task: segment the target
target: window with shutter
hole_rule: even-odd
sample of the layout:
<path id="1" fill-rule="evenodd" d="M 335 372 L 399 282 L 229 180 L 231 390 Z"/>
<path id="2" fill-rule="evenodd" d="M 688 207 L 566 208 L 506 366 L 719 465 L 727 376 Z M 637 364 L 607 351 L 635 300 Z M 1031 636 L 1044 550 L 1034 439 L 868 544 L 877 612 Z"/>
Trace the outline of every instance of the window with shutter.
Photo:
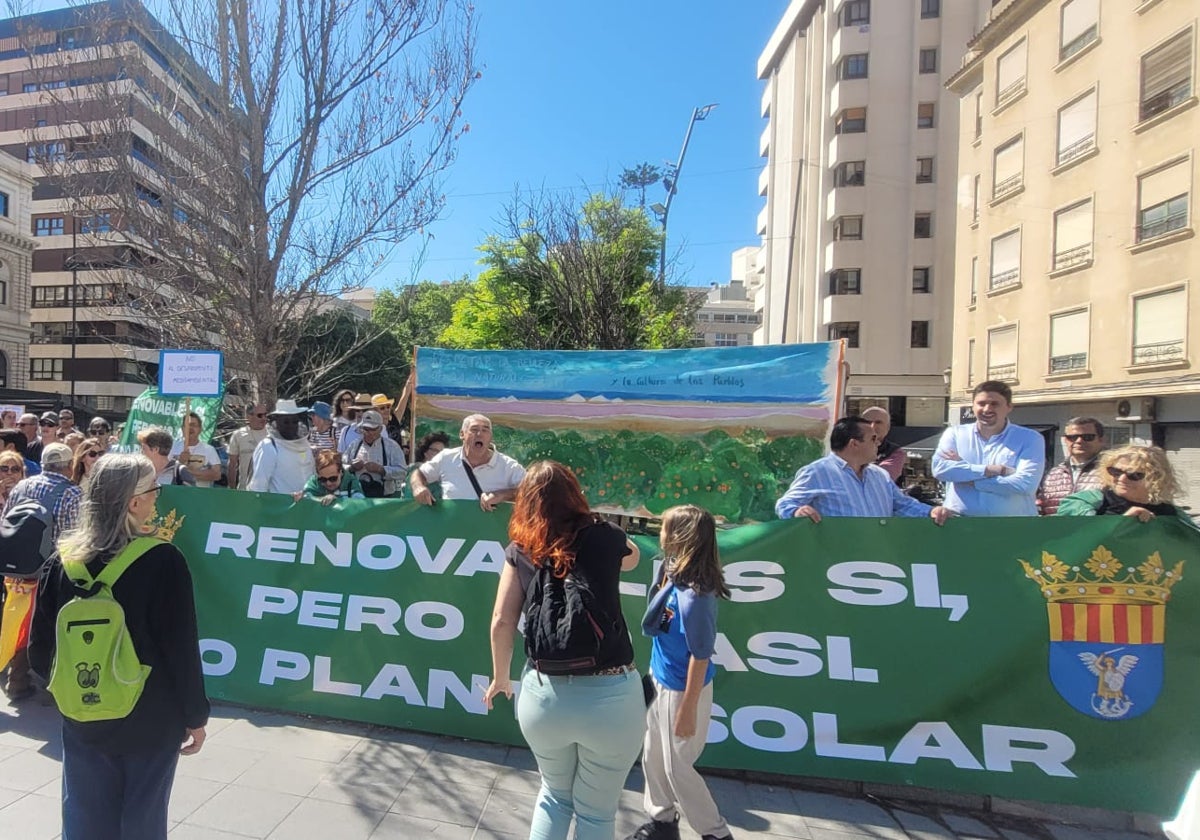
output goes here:
<path id="1" fill-rule="evenodd" d="M 1189 28 L 1143 56 L 1141 63 L 1141 85 L 1140 116 L 1143 121 L 1186 101 L 1192 94 L 1192 51 L 1194 35 L 1193 30 Z"/>
<path id="2" fill-rule="evenodd" d="M 997 148 L 994 154 L 993 200 L 999 199 L 1019 191 L 1023 185 L 1023 136 L 1017 136 Z"/>
<path id="3" fill-rule="evenodd" d="M 1096 121 L 1098 101 L 1097 92 L 1093 89 L 1060 109 L 1058 113 L 1058 139 L 1056 161 L 1058 165 L 1062 165 L 1083 155 L 1095 148 Z"/>
<path id="4" fill-rule="evenodd" d="M 1025 91 L 1026 82 L 1027 42 L 1023 39 L 998 58 L 997 69 L 996 107 L 999 108 L 1015 99 Z"/>
<path id="5" fill-rule="evenodd" d="M 1096 40 L 1098 36 L 1099 10 L 1099 0 L 1068 0 L 1063 5 L 1061 11 L 1060 62 L 1074 55 Z"/>
<path id="6" fill-rule="evenodd" d="M 1011 381 L 1016 379 L 1017 367 L 1017 343 L 1018 333 L 1016 324 L 989 330 L 988 335 L 987 380 Z"/>
<path id="7" fill-rule="evenodd" d="M 1088 368 L 1089 324 L 1089 312 L 1086 308 L 1070 312 L 1051 316 L 1050 323 L 1050 348 L 1049 373 L 1053 374 L 1084 370 Z"/>
<path id="8" fill-rule="evenodd" d="M 1057 271 L 1090 263 L 1093 258 L 1093 226 L 1094 212 L 1092 200 L 1090 198 L 1054 213 L 1054 258 L 1053 269 Z"/>
<path id="9" fill-rule="evenodd" d="M 1011 286 L 1020 282 L 1020 257 L 1021 235 L 1019 230 L 1015 230 L 991 239 L 991 270 L 988 290 L 992 291 Z"/>
<path id="10" fill-rule="evenodd" d="M 1139 177 L 1139 210 L 1136 237 L 1138 243 L 1162 236 L 1187 227 L 1189 206 L 1190 159 L 1184 158 Z"/>
<path id="11" fill-rule="evenodd" d="M 1176 361 L 1184 358 L 1186 331 L 1187 303 L 1185 288 L 1178 288 L 1134 298 L 1132 364 L 1137 365 Z"/>

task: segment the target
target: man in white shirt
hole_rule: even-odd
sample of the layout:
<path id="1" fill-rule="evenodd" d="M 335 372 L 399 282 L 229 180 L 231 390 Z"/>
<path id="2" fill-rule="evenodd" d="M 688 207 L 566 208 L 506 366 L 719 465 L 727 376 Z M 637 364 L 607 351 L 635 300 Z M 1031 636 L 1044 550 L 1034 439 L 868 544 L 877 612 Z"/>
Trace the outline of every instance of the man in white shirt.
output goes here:
<path id="1" fill-rule="evenodd" d="M 201 442 L 199 438 L 202 430 L 202 420 L 196 412 L 190 412 L 185 416 L 183 426 L 184 437 L 174 441 L 170 455 L 185 467 L 195 480 L 197 487 L 212 487 L 214 482 L 221 477 L 221 464 L 218 454 L 211 444 Z"/>
<path id="2" fill-rule="evenodd" d="M 307 408 L 298 406 L 295 400 L 277 400 L 275 408 L 268 416 L 271 426 L 268 436 L 255 448 L 252 473 L 247 487 L 250 491 L 294 494 L 303 490 L 307 482 L 315 473 L 315 460 L 308 442 Z"/>
<path id="3" fill-rule="evenodd" d="M 157 427 L 148 427 L 139 431 L 136 438 L 141 448 L 141 453 L 151 461 L 157 473 L 156 481 L 159 486 L 172 485 L 195 485 L 195 480 L 186 467 L 170 456 L 174 443 L 171 434 L 164 429 Z"/>
<path id="4" fill-rule="evenodd" d="M 362 439 L 343 456 L 348 469 L 357 476 L 362 486 L 364 495 L 369 498 L 392 498 L 402 493 L 407 467 L 405 456 L 399 444 L 383 433 L 384 421 L 379 412 L 370 409 L 364 413 L 359 424 Z"/>
<path id="5" fill-rule="evenodd" d="M 496 451 L 492 444 L 492 425 L 489 418 L 479 413 L 465 418 L 461 430 L 462 446 L 443 450 L 412 472 L 410 480 L 415 500 L 425 505 L 434 505 L 434 498 L 428 486 L 429 482 L 440 482 L 443 498 L 447 500 L 466 499 L 478 499 L 482 510 L 491 511 L 500 503 L 514 500 L 518 486 L 525 475 L 525 468 L 515 460 Z M 473 484 L 471 474 L 476 478 Z"/>
<path id="6" fill-rule="evenodd" d="M 229 461 L 228 470 L 228 483 L 231 488 L 246 489 L 249 481 L 254 451 L 258 444 L 267 437 L 267 405 L 260 402 L 247 407 L 246 413 L 247 425 L 237 430 L 230 436 L 228 448 Z"/>

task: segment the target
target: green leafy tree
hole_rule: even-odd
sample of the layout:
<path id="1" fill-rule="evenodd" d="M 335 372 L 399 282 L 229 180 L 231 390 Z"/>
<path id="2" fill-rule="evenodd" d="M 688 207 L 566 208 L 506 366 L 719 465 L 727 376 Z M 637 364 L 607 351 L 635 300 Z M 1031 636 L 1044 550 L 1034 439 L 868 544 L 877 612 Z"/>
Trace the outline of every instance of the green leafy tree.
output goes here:
<path id="1" fill-rule="evenodd" d="M 661 233 L 640 208 L 627 208 L 618 196 L 593 195 L 579 208 L 570 199 L 541 196 L 528 200 L 517 199 L 506 209 L 503 233 L 489 237 L 481 247 L 485 267 L 470 291 L 454 305 L 452 324 L 440 335 L 443 343 L 453 347 L 481 349 L 655 349 L 692 346 L 694 338 L 693 318 L 700 301 L 693 292 L 677 286 L 658 287 L 655 280 Z"/>
<path id="2" fill-rule="evenodd" d="M 423 281 L 382 291 L 376 297 L 371 319 L 377 326 L 388 331 L 400 347 L 402 365 L 406 372 L 411 368 L 413 346 L 439 346 L 441 333 L 451 324 L 455 303 L 471 291 L 473 283 L 465 276 L 457 280 L 446 282 Z"/>

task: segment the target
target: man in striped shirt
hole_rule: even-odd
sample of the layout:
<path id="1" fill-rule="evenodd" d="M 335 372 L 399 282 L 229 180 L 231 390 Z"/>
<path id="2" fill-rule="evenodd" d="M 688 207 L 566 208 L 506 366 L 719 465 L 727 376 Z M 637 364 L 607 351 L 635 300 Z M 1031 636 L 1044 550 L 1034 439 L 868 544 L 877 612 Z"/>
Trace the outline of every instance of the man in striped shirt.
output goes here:
<path id="1" fill-rule="evenodd" d="M 830 439 L 832 453 L 799 469 L 788 491 L 776 502 L 776 513 L 781 518 L 806 517 L 818 523 L 823 516 L 880 518 L 891 517 L 930 517 L 940 526 L 952 513 L 945 508 L 928 506 L 904 494 L 885 470 L 875 464 L 879 443 L 878 436 L 869 420 L 856 414 L 838 420 L 833 426 Z"/>

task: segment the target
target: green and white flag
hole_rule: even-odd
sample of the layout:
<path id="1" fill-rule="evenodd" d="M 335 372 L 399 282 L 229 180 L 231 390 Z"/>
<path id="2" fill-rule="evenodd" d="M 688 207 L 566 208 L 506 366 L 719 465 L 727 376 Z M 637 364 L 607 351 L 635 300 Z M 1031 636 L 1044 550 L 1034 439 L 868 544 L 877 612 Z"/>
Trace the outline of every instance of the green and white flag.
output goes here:
<path id="1" fill-rule="evenodd" d="M 209 441 L 215 433 L 223 401 L 223 392 L 221 397 L 166 397 L 159 395 L 157 388 L 149 387 L 135 399 L 125 423 L 118 446 L 121 451 L 138 452 L 137 432 L 149 427 L 160 427 L 170 432 L 175 439 L 182 437 L 183 418 L 189 409 L 199 415 L 202 420 L 201 441 Z"/>

